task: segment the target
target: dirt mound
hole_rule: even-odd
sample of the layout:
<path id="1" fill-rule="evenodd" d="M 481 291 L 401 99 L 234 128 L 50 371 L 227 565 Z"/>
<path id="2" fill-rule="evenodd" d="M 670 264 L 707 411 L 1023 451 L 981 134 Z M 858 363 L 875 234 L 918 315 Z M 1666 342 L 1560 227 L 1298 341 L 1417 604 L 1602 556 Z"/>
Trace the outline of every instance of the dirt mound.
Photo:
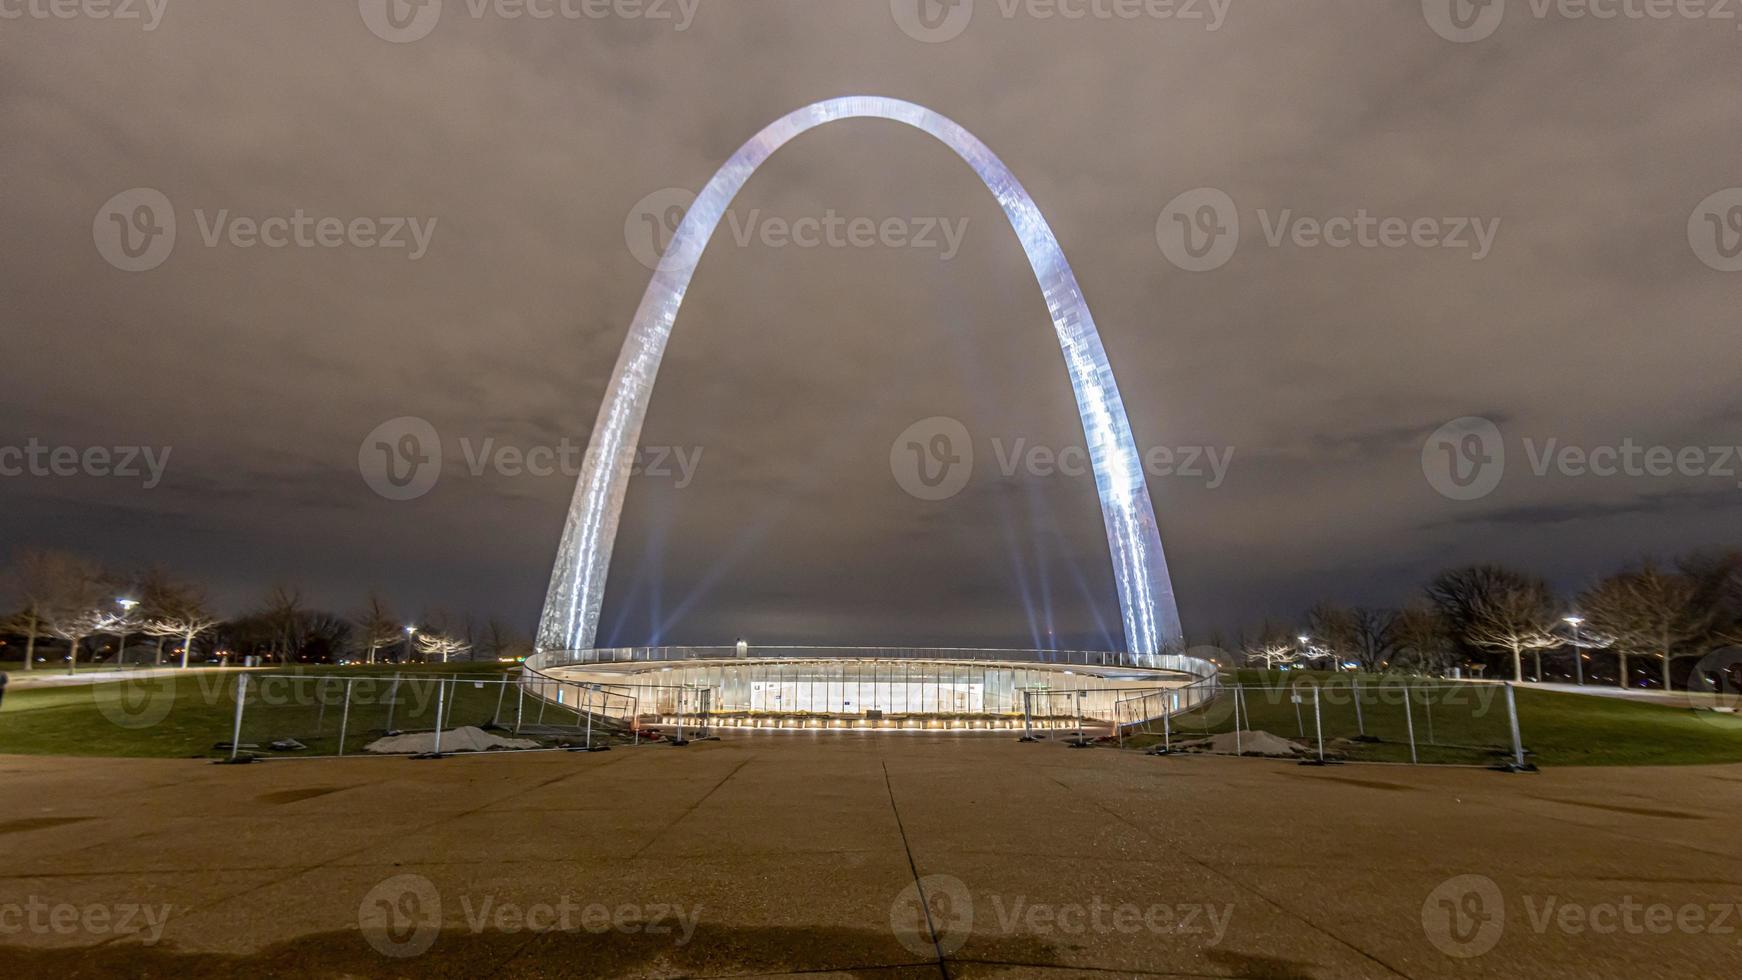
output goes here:
<path id="1" fill-rule="evenodd" d="M 1288 757 L 1308 753 L 1310 749 L 1262 730 L 1241 732 L 1239 736 L 1239 750 L 1245 755 L 1276 756 Z M 1175 743 L 1177 749 L 1207 752 L 1217 754 L 1236 754 L 1236 735 L 1232 731 L 1207 738 Z"/>
<path id="2" fill-rule="evenodd" d="M 442 732 L 441 751 L 445 753 L 540 748 L 540 743 L 526 739 L 503 738 L 486 732 L 474 726 L 463 726 Z M 419 754 L 433 752 L 435 748 L 435 735 L 431 732 L 384 737 L 365 746 L 365 751 L 381 754 Z"/>

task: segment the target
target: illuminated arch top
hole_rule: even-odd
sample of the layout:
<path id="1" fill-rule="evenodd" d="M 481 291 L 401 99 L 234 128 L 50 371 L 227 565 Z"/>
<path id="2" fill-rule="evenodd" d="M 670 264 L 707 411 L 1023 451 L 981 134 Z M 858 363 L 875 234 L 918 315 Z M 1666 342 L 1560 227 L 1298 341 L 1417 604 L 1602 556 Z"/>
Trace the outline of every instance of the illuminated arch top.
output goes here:
<path id="1" fill-rule="evenodd" d="M 1019 238 L 1047 303 L 1077 400 L 1099 496 L 1117 585 L 1128 651 L 1142 664 L 1179 641 L 1182 629 L 1138 450 L 1115 381 L 1085 299 L 1052 231 L 1031 198 L 1007 167 L 978 139 L 953 121 L 916 104 L 882 97 L 844 97 L 817 103 L 789 114 L 763 129 L 718 170 L 691 206 L 672 239 L 637 310 L 603 400 L 567 518 L 538 631 L 537 646 L 542 651 L 584 651 L 594 647 L 606 580 L 636 446 L 664 350 L 697 262 L 733 198 L 761 164 L 795 136 L 835 120 L 866 117 L 904 122 L 940 140 L 971 166 L 998 201 Z"/>

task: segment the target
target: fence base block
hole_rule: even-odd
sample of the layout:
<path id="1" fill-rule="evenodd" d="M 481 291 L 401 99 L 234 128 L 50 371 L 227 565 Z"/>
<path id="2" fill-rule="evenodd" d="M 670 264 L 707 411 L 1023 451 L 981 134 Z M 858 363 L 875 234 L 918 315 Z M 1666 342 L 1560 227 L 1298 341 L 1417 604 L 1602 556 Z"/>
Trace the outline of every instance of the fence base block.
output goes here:
<path id="1" fill-rule="evenodd" d="M 1044 736 L 1026 735 L 1018 737 L 1017 741 L 1027 743 L 1038 742 L 1043 740 Z"/>
<path id="2" fill-rule="evenodd" d="M 1540 773 L 1539 769 L 1535 764 L 1527 762 L 1521 765 L 1510 761 L 1490 767 L 1491 771 L 1510 773 Z"/>
<path id="3" fill-rule="evenodd" d="M 238 757 L 214 760 L 214 764 L 225 765 L 235 765 L 248 764 L 260 761 L 259 757 L 251 755 L 238 755 Z"/>
<path id="4" fill-rule="evenodd" d="M 1302 766 L 1310 766 L 1317 767 L 1339 765 L 1344 764 L 1344 760 L 1326 758 L 1328 759 L 1316 759 L 1302 760 L 1298 764 Z"/>

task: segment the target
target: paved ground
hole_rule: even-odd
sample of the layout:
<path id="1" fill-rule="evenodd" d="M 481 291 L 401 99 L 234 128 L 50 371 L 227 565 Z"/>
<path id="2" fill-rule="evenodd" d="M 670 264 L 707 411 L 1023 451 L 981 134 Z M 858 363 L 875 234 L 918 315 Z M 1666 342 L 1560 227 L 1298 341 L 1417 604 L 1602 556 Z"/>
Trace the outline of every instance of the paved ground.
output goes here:
<path id="1" fill-rule="evenodd" d="M 1661 689 L 1625 688 L 1605 685 L 1587 684 L 1537 683 L 1529 686 L 1552 691 L 1670 705 L 1674 707 L 1726 707 L 1734 710 L 1742 706 L 1742 699 L 1733 692 L 1710 692 L 1677 690 L 1666 692 Z"/>
<path id="2" fill-rule="evenodd" d="M 278 761 L 236 768 L 178 761 L 0 758 L 0 976 L 719 976 L 805 974 L 887 978 L 1103 975 L 1298 977 L 1716 977 L 1742 972 L 1741 767 L 1557 770 L 1534 776 L 1370 766 L 1315 769 L 1259 760 L 1151 757 L 985 737 L 763 736 L 686 747 L 424 760 Z"/>

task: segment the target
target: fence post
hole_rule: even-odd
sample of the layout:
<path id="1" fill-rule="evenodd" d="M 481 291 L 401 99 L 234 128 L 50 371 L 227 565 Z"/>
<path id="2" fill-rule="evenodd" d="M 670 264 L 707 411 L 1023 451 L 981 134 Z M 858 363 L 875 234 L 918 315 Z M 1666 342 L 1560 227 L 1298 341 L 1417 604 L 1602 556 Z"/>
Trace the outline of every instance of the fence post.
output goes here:
<path id="1" fill-rule="evenodd" d="M 438 680 L 437 684 L 438 692 L 436 711 L 434 741 L 432 757 L 440 758 L 440 753 L 446 683 Z"/>
<path id="2" fill-rule="evenodd" d="M 1413 724 L 1412 700 L 1413 696 L 1410 686 L 1405 682 L 1405 703 L 1406 727 L 1410 748 L 1412 764 L 1419 764 L 1417 749 Z"/>
<path id="3" fill-rule="evenodd" d="M 1430 745 L 1437 744 L 1434 733 L 1433 713 L 1432 709 L 1431 698 L 1433 687 L 1430 685 L 1429 689 L 1424 692 L 1424 708 L 1426 709 L 1428 732 L 1428 740 Z"/>
<path id="4" fill-rule="evenodd" d="M 1025 741 L 1038 741 L 1033 732 L 1030 705 L 1030 700 L 1032 692 L 1025 689 L 1022 693 L 1024 724 L 1025 733 L 1020 740 Z"/>
<path id="5" fill-rule="evenodd" d="M 1351 675 L 1351 687 L 1358 727 L 1358 735 L 1364 737 L 1366 734 L 1364 724 L 1364 717 L 1360 700 L 1359 681 L 1358 676 Z"/>
<path id="6" fill-rule="evenodd" d="M 1171 753 L 1171 711 L 1164 713 L 1164 752 Z"/>
<path id="7" fill-rule="evenodd" d="M 680 685 L 676 698 L 677 720 L 677 736 L 672 745 L 684 745 L 688 744 L 683 735 L 685 689 Z"/>
<path id="8" fill-rule="evenodd" d="M 1318 754 L 1318 759 L 1321 765 L 1324 761 L 1324 744 L 1320 706 L 1319 688 L 1315 684 L 1313 688 L 1314 696 L 1315 720 L 1315 728 L 1317 736 Z"/>
<path id="9" fill-rule="evenodd" d="M 400 681 L 400 673 L 396 671 L 388 693 L 388 715 L 385 729 L 387 734 L 392 735 L 395 730 L 393 722 L 397 701 L 397 692 Z"/>
<path id="10" fill-rule="evenodd" d="M 514 730 L 516 735 L 520 734 L 522 725 L 524 705 L 524 684 L 518 680 L 515 685 L 517 692 L 516 719 Z"/>
<path id="11" fill-rule="evenodd" d="M 1243 756 L 1243 744 L 1241 732 L 1241 706 L 1240 687 L 1236 685 L 1234 691 L 1234 730 L 1236 745 L 1236 757 Z"/>
<path id="12" fill-rule="evenodd" d="M 1514 767 L 1519 770 L 1524 770 L 1526 765 L 1516 706 L 1514 687 L 1509 681 L 1505 686 L 1505 696 L 1507 705 L 1514 756 Z"/>
<path id="13" fill-rule="evenodd" d="M 248 678 L 248 674 L 239 674 L 236 695 L 236 709 L 234 715 L 233 732 L 231 746 L 230 762 L 235 762 L 238 756 L 245 701 L 245 694 Z"/>
<path id="14" fill-rule="evenodd" d="M 593 717 L 591 706 L 591 691 L 587 690 L 584 695 L 584 703 L 586 706 L 586 725 L 585 744 L 588 751 L 592 750 L 591 739 Z"/>
<path id="15" fill-rule="evenodd" d="M 347 732 L 352 688 L 355 679 L 347 678 L 344 682 L 344 701 L 341 716 L 341 722 L 338 735 L 337 755 L 343 756 L 345 747 L 344 743 Z"/>
<path id="16" fill-rule="evenodd" d="M 491 727 L 496 728 L 500 727 L 500 714 L 503 700 L 505 696 L 507 682 L 503 681 L 499 686 L 499 695 L 497 704 L 492 716 Z"/>

